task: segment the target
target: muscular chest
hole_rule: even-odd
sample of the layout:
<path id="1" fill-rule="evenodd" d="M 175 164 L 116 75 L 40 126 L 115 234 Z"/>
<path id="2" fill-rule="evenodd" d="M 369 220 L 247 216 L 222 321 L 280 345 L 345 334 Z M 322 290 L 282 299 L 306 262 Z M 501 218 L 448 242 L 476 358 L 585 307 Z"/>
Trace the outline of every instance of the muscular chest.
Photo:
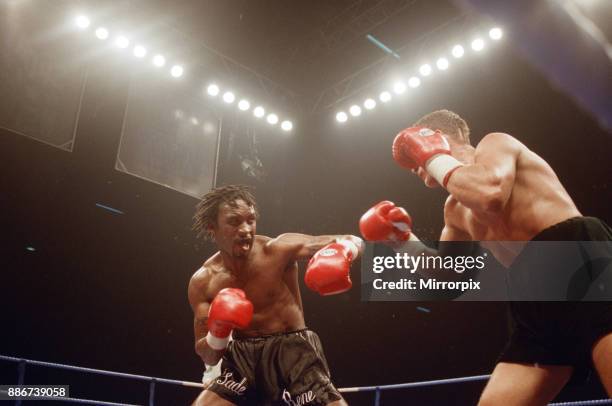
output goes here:
<path id="1" fill-rule="evenodd" d="M 262 262 L 255 262 L 241 273 L 237 275 L 229 272 L 225 269 L 219 269 L 209 287 L 207 295 L 211 301 L 221 289 L 229 287 L 238 288 L 244 290 L 247 297 L 253 304 L 256 312 L 260 309 L 264 308 L 275 302 L 283 293 L 286 289 L 283 277 L 283 270 L 264 261 Z"/>
<path id="2" fill-rule="evenodd" d="M 481 217 L 474 211 L 464 206 L 454 198 L 450 197 L 447 201 L 444 209 L 445 223 L 450 226 L 467 234 L 473 241 L 483 241 L 499 239 L 500 230 L 504 227 L 500 224 L 493 224 Z"/>

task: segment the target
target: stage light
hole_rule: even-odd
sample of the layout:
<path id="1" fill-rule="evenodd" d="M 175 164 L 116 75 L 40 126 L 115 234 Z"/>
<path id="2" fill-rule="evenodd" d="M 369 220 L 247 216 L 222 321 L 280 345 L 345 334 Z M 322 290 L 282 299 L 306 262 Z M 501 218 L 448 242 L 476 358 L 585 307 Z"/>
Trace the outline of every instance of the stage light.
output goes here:
<path id="1" fill-rule="evenodd" d="M 207 88 L 207 92 L 210 96 L 214 96 L 213 97 L 218 95 L 220 91 L 219 87 L 215 84 L 210 84 Z"/>
<path id="2" fill-rule="evenodd" d="M 347 121 L 348 120 L 348 116 L 345 112 L 341 111 L 336 114 L 336 120 L 341 123 L 343 123 Z"/>
<path id="3" fill-rule="evenodd" d="M 242 99 L 238 104 L 238 108 L 242 111 L 246 111 L 250 109 L 250 103 L 248 100 Z"/>
<path id="4" fill-rule="evenodd" d="M 421 79 L 415 76 L 413 76 L 408 80 L 408 84 L 411 88 L 415 88 L 419 87 L 421 83 Z"/>
<path id="5" fill-rule="evenodd" d="M 282 130 L 287 131 L 287 132 L 292 130 L 293 129 L 293 125 L 291 121 L 286 120 L 282 122 L 281 125 Z"/>
<path id="6" fill-rule="evenodd" d="M 85 29 L 89 27 L 91 22 L 90 22 L 89 18 L 83 15 L 79 15 L 81 16 L 76 17 L 75 22 L 78 28 L 81 29 Z"/>
<path id="7" fill-rule="evenodd" d="M 349 109 L 350 114 L 355 117 L 360 116 L 362 111 L 360 107 L 357 105 L 352 105 Z"/>
<path id="8" fill-rule="evenodd" d="M 265 109 L 261 106 L 257 106 L 253 111 L 254 116 L 258 118 L 260 118 L 264 116 L 265 114 Z"/>
<path id="9" fill-rule="evenodd" d="M 177 78 L 183 75 L 184 71 L 183 67 L 179 65 L 176 65 L 171 68 L 171 75 L 176 78 Z"/>
<path id="10" fill-rule="evenodd" d="M 192 117 L 191 120 L 190 120 L 193 125 L 197 125 L 199 124 L 199 120 L 195 117 Z"/>
<path id="11" fill-rule="evenodd" d="M 157 54 L 159 55 L 155 55 L 153 59 L 153 64 L 158 67 L 162 67 L 165 65 L 166 61 L 165 57 L 161 55 Z"/>
<path id="12" fill-rule="evenodd" d="M 376 102 L 374 99 L 370 98 L 369 98 L 364 101 L 364 106 L 367 110 L 371 110 L 375 108 L 376 106 Z"/>
<path id="13" fill-rule="evenodd" d="M 449 61 L 445 58 L 442 57 L 437 60 L 436 65 L 439 70 L 444 70 L 448 69 L 449 65 Z"/>
<path id="14" fill-rule="evenodd" d="M 503 36 L 503 31 L 498 27 L 493 27 L 489 32 L 489 37 L 494 40 L 500 40 Z"/>
<path id="15" fill-rule="evenodd" d="M 431 74 L 432 70 L 431 66 L 428 64 L 423 64 L 419 69 L 420 74 L 423 76 L 428 76 Z"/>
<path id="16" fill-rule="evenodd" d="M 278 123 L 279 119 L 277 115 L 272 113 L 273 114 L 269 114 L 266 119 L 269 124 L 274 125 Z"/>
<path id="17" fill-rule="evenodd" d="M 386 103 L 390 101 L 392 97 L 390 93 L 391 92 L 386 91 L 382 91 L 379 96 L 379 100 L 384 103 Z"/>
<path id="18" fill-rule="evenodd" d="M 465 51 L 462 45 L 455 45 L 452 49 L 452 55 L 456 58 L 460 58 L 464 56 Z"/>
<path id="19" fill-rule="evenodd" d="M 125 36 L 118 36 L 115 40 L 115 45 L 120 48 L 123 49 L 127 48 L 129 46 L 130 42 Z"/>
<path id="20" fill-rule="evenodd" d="M 140 45 L 138 45 L 134 47 L 133 52 L 134 56 L 135 56 L 138 58 L 142 58 L 147 55 L 147 49 Z"/>
<path id="21" fill-rule="evenodd" d="M 482 39 L 478 38 L 471 42 L 471 48 L 475 51 L 481 51 L 483 48 L 484 50 L 484 42 Z"/>
<path id="22" fill-rule="evenodd" d="M 232 92 L 228 91 L 223 94 L 223 101 L 228 104 L 230 104 L 234 102 L 235 100 L 235 96 Z"/>
<path id="23" fill-rule="evenodd" d="M 96 29 L 95 34 L 98 39 L 102 40 L 106 40 L 109 36 L 109 32 L 106 28 L 102 27 L 100 27 Z"/>
<path id="24" fill-rule="evenodd" d="M 399 95 L 404 93 L 406 89 L 406 85 L 403 82 L 399 81 L 393 85 L 393 91 L 397 94 Z"/>

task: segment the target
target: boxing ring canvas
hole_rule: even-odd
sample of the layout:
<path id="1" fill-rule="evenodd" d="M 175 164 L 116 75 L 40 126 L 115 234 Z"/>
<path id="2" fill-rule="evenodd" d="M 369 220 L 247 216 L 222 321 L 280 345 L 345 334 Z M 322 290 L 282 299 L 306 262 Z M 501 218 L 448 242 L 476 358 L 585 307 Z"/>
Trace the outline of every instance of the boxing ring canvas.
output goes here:
<path id="1" fill-rule="evenodd" d="M 124 117 L 120 145 L 115 165 L 116 169 L 176 190 L 191 196 L 198 198 L 212 188 L 215 184 L 221 126 L 222 119 L 208 106 L 205 98 L 192 87 L 178 84 L 171 80 L 152 80 L 146 76 L 132 75 Z"/>

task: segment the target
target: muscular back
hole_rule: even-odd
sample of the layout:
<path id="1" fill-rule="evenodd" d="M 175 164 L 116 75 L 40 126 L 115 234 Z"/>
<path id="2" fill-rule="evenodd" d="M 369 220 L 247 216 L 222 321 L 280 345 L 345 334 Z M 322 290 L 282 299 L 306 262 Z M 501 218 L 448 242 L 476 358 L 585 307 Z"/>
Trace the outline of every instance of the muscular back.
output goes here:
<path id="1" fill-rule="evenodd" d="M 219 252 L 206 261 L 201 269 L 197 271 L 192 278 L 198 297 L 195 301 L 207 304 L 211 302 L 220 290 L 227 287 L 239 288 L 244 290 L 247 297 L 254 305 L 254 312 L 253 319 L 247 330 L 235 330 L 234 336 L 257 336 L 274 333 L 297 330 L 305 327 L 298 281 L 298 270 L 297 263 L 268 244 L 271 239 L 263 236 L 256 236 L 252 251 L 245 265 L 238 276 L 229 272 L 224 266 Z"/>
<path id="2" fill-rule="evenodd" d="M 502 263 L 506 263 L 516 255 L 512 248 L 493 241 L 528 241 L 546 228 L 580 214 L 574 203 L 550 166 L 540 157 L 514 138 L 506 134 L 493 133 L 484 138 L 476 149 L 474 164 L 486 163 L 487 171 L 504 171 L 501 181 L 507 184 L 501 188 L 507 188 L 501 207 L 494 207 L 486 213 L 476 207 L 469 208 L 452 195 L 447 200 L 445 207 L 445 217 L 446 225 L 462 238 L 490 242 L 485 244 Z M 501 166 L 512 167 L 508 169 Z"/>

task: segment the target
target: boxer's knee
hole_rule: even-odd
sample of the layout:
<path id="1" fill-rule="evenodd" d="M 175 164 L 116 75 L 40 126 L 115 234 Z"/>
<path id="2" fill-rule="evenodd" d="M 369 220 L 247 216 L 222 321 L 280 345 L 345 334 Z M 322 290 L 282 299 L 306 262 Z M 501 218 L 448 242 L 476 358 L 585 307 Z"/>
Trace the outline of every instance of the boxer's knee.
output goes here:
<path id="1" fill-rule="evenodd" d="M 208 390 L 204 390 L 196 399 L 192 404 L 192 406 L 234 406 L 234 404 L 222 398 L 213 392 Z"/>

